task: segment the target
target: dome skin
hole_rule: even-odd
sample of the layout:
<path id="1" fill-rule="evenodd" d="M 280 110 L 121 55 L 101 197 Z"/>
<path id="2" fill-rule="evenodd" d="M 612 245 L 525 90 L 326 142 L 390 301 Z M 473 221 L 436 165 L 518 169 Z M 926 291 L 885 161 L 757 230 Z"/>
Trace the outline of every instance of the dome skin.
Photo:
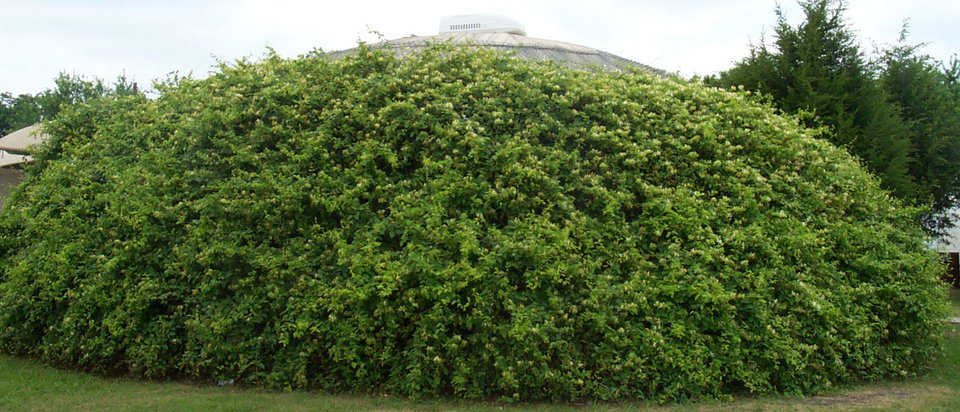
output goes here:
<path id="1" fill-rule="evenodd" d="M 619 71 L 629 68 L 641 69 L 663 77 L 667 76 L 665 71 L 593 48 L 560 41 L 544 39 L 503 32 L 452 32 L 429 36 L 412 36 L 380 42 L 374 46 L 392 49 L 397 56 L 405 56 L 424 49 L 435 43 L 471 44 L 502 51 L 515 53 L 518 57 L 526 59 L 552 61 L 571 68 L 600 68 L 606 71 Z M 355 52 L 356 48 L 329 53 L 336 58 Z"/>

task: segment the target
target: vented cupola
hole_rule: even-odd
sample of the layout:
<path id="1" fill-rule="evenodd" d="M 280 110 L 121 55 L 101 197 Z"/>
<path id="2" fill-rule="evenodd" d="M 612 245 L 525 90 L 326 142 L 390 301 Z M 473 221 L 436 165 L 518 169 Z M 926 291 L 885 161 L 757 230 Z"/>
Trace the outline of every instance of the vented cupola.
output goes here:
<path id="1" fill-rule="evenodd" d="M 521 24 L 514 20 L 504 16 L 496 15 L 485 14 L 481 15 L 470 15 L 450 16 L 442 19 L 439 28 L 439 33 L 479 32 L 484 33 L 506 33 L 524 36 L 526 35 L 524 28 Z"/>

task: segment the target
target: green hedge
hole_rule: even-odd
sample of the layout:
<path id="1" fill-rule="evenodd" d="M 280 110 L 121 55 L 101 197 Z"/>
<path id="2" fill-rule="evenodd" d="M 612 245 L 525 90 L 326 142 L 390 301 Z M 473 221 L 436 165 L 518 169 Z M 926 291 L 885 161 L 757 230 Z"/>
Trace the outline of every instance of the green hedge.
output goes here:
<path id="1" fill-rule="evenodd" d="M 439 45 L 404 60 L 363 46 L 355 55 L 332 61 L 321 54 L 225 65 L 205 80 L 179 79 L 160 86 L 160 98 L 122 97 L 73 107 L 45 126 L 52 138 L 0 216 L 0 349 L 90 371 L 158 378 L 233 379 L 242 384 L 425 396 L 521 399 L 678 399 L 722 396 L 743 391 L 809 393 L 850 381 L 918 374 L 938 352 L 943 308 L 937 257 L 925 249 L 915 210 L 902 207 L 850 156 L 751 96 L 637 73 L 596 73 L 519 60 L 490 51 Z"/>

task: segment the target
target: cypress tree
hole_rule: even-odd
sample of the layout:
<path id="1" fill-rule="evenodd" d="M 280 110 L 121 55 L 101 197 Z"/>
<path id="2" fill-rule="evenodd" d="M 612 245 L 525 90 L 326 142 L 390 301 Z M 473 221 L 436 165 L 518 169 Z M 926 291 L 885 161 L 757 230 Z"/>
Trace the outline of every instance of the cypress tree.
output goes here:
<path id="1" fill-rule="evenodd" d="M 751 48 L 750 54 L 733 68 L 708 82 L 723 87 L 742 85 L 746 88 L 769 95 L 782 111 L 802 113 L 808 127 L 826 127 L 829 131 L 826 136 L 861 159 L 869 169 L 880 177 L 884 186 L 900 198 L 915 202 L 919 194 L 916 182 L 910 171 L 914 149 L 909 138 L 908 124 L 900 120 L 898 107 L 889 101 L 887 93 L 875 79 L 869 63 L 860 50 L 855 35 L 842 16 L 846 8 L 842 1 L 824 0 L 800 1 L 806 20 L 797 26 L 790 26 L 782 9 L 778 7 L 775 40 L 770 49 L 764 42 Z"/>
<path id="2" fill-rule="evenodd" d="M 921 45 L 909 45 L 904 43 L 906 31 L 901 34 L 901 43 L 885 50 L 878 61 L 879 80 L 893 102 L 899 106 L 903 122 L 908 125 L 908 136 L 912 144 L 910 172 L 918 184 L 918 199 L 932 205 L 932 210 L 925 223 L 936 232 L 952 225 L 946 212 L 953 206 L 958 196 L 957 180 L 960 175 L 960 103 L 955 73 L 956 63 L 949 68 L 927 55 L 920 54 Z"/>

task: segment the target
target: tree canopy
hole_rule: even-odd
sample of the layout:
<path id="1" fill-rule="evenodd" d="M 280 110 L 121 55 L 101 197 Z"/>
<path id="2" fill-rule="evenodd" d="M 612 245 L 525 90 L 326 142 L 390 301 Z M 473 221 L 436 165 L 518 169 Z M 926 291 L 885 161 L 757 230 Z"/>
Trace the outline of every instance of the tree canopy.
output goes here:
<path id="1" fill-rule="evenodd" d="M 878 79 L 892 102 L 899 110 L 901 120 L 906 126 L 906 136 L 912 144 L 909 173 L 920 188 L 919 194 L 932 203 L 934 213 L 928 216 L 927 225 L 935 229 L 941 229 L 949 225 L 951 216 L 944 213 L 956 204 L 960 190 L 960 182 L 957 169 L 960 164 L 960 89 L 957 82 L 957 59 L 949 67 L 920 52 L 921 45 L 904 44 L 905 32 L 900 44 L 885 49 L 877 62 Z"/>
<path id="2" fill-rule="evenodd" d="M 0 93 L 0 137 L 13 131 L 42 121 L 54 118 L 62 109 L 68 105 L 80 103 L 107 96 L 122 96 L 140 93 L 136 85 L 121 74 L 112 85 L 108 85 L 101 80 L 96 78 L 89 80 L 82 76 L 60 73 L 54 81 L 54 87 L 45 90 L 35 95 L 22 94 L 15 97 L 9 93 Z"/>

